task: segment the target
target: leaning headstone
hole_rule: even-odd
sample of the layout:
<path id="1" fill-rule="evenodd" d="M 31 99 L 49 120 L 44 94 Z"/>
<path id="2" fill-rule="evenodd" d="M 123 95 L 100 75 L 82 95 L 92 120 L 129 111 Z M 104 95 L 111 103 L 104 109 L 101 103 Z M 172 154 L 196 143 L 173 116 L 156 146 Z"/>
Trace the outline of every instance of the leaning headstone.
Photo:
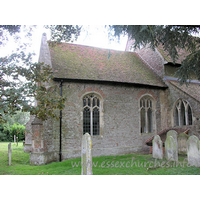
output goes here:
<path id="1" fill-rule="evenodd" d="M 178 142 L 177 137 L 178 133 L 174 130 L 169 130 L 167 133 L 166 137 L 171 136 L 173 137 L 176 143 L 177 147 L 177 152 L 178 150 Z"/>
<path id="2" fill-rule="evenodd" d="M 199 146 L 199 140 L 194 134 L 192 137 L 191 135 L 187 141 L 187 150 L 188 164 L 190 164 L 192 166 L 200 167 L 200 159 L 199 148 L 198 150 Z"/>
<path id="3" fill-rule="evenodd" d="M 159 135 L 155 135 L 152 144 L 153 142 L 153 158 L 162 159 L 163 159 L 163 147 L 162 142 Z"/>
<path id="4" fill-rule="evenodd" d="M 11 141 L 8 145 L 8 149 L 9 163 L 9 167 L 11 164 L 11 152 L 12 154 L 11 145 Z"/>
<path id="5" fill-rule="evenodd" d="M 178 161 L 178 156 L 177 143 L 172 136 L 168 136 L 166 139 L 165 144 L 165 155 L 167 160 L 172 161 Z"/>
<path id="6" fill-rule="evenodd" d="M 93 174 L 92 169 L 92 142 L 90 134 L 86 133 L 85 133 L 82 138 L 82 144 L 81 161 L 82 170 L 81 173 L 83 175 L 91 175 Z"/>
<path id="7" fill-rule="evenodd" d="M 14 134 L 14 145 L 16 142 L 16 136 Z"/>
<path id="8" fill-rule="evenodd" d="M 186 133 L 183 133 L 179 134 L 177 139 L 178 141 L 178 154 L 187 155 L 187 146 L 186 148 L 187 145 L 186 144 L 189 137 Z"/>

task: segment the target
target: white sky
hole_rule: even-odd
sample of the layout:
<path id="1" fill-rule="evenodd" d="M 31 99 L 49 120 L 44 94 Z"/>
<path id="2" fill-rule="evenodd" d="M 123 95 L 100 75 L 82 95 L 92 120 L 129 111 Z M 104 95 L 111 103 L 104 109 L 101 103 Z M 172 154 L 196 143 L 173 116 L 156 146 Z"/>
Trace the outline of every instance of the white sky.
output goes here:
<path id="1" fill-rule="evenodd" d="M 116 40 L 116 42 L 112 41 L 111 43 L 108 38 L 108 34 L 104 28 L 104 25 L 86 25 L 82 28 L 84 28 L 84 30 L 82 30 L 80 36 L 79 36 L 77 41 L 74 42 L 74 44 L 78 44 L 90 46 L 98 47 L 102 48 L 118 50 L 123 51 L 125 50 L 126 43 L 127 41 L 127 37 L 123 37 L 121 38 L 119 44 Z M 49 41 L 50 39 L 50 34 L 46 28 L 45 30 L 42 26 L 38 26 L 38 29 L 35 34 L 33 38 L 34 41 L 33 48 L 35 52 L 35 53 L 39 54 L 39 50 L 41 41 L 42 33 L 45 32 L 47 33 L 47 37 Z M 83 31 L 86 30 L 88 31 Z"/>
<path id="2" fill-rule="evenodd" d="M 78 44 L 89 46 L 99 47 L 102 48 L 118 50 L 123 51 L 125 50 L 126 43 L 127 41 L 127 37 L 121 37 L 120 42 L 114 41 L 109 41 L 107 32 L 103 25 L 84 25 L 80 35 L 78 38 L 79 39 L 73 43 Z M 43 25 L 38 25 L 34 32 L 32 36 L 32 45 L 28 51 L 32 51 L 37 54 L 34 60 L 36 63 L 38 60 L 39 53 L 40 47 L 42 34 L 46 31 L 48 40 L 50 40 L 50 31 L 44 28 Z M 16 44 L 12 41 L 9 41 L 5 47 L 0 47 L 0 56 L 4 56 L 10 53 L 16 48 L 17 48 Z"/>
<path id="3" fill-rule="evenodd" d="M 81 32 L 80 36 L 79 36 L 77 41 L 74 42 L 74 44 L 79 44 L 89 46 L 99 47 L 102 48 L 111 49 L 123 51 L 125 50 L 126 43 L 127 41 L 127 37 L 122 37 L 119 42 L 115 41 L 109 41 L 107 32 L 103 25 L 84 25 Z M 32 44 L 30 48 L 29 47 L 29 51 L 36 53 L 36 57 L 35 57 L 34 61 L 38 61 L 39 52 L 40 48 L 42 34 L 45 32 L 47 33 L 47 39 L 50 40 L 50 31 L 44 28 L 43 25 L 38 25 L 34 32 L 32 36 Z M 12 52 L 17 46 L 13 41 L 9 41 L 6 45 L 5 47 L 0 47 L 0 56 L 4 56 Z"/>

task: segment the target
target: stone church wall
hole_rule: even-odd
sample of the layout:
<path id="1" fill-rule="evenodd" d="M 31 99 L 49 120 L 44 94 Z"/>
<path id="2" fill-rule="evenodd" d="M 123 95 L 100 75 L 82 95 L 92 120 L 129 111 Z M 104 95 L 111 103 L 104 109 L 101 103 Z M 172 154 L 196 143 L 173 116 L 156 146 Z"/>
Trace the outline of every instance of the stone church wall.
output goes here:
<path id="1" fill-rule="evenodd" d="M 171 123 L 169 127 L 174 127 L 174 106 L 177 100 L 180 99 L 186 100 L 189 104 L 191 106 L 193 118 L 193 123 L 194 124 L 186 126 L 190 129 L 190 135 L 194 135 L 193 134 L 200 138 L 200 114 L 199 116 L 200 110 L 200 104 L 197 100 L 193 98 L 189 95 L 176 87 L 169 83 L 168 84 L 169 90 L 170 92 L 168 97 L 169 103 L 169 116 L 171 119 Z M 185 125 L 184 127 L 186 127 Z"/>
<path id="2" fill-rule="evenodd" d="M 66 104 L 62 114 L 62 160 L 70 158 L 80 157 L 81 153 L 81 140 L 83 132 L 83 121 L 82 109 L 83 104 L 82 100 L 84 95 L 90 93 L 98 94 L 102 97 L 103 105 L 103 119 L 101 123 L 102 134 L 96 136 L 92 136 L 92 150 L 93 156 L 111 155 L 128 154 L 136 152 L 145 153 L 149 153 L 149 147 L 145 145 L 145 141 L 156 133 L 140 133 L 140 116 L 139 105 L 140 98 L 144 95 L 151 95 L 155 100 L 155 116 L 156 120 L 154 122 L 156 131 L 161 131 L 161 122 L 160 94 L 162 90 L 156 89 L 148 89 L 131 86 L 99 84 L 65 83 L 64 81 L 63 86 L 63 95 L 67 96 Z M 46 154 L 52 155 L 53 151 L 59 157 L 59 131 L 60 125 L 59 120 L 47 120 L 44 124 L 44 138 L 46 149 Z M 57 95 L 59 95 L 59 83 L 57 83 Z"/>
<path id="3" fill-rule="evenodd" d="M 80 157 L 81 153 L 81 140 L 83 132 L 83 96 L 90 93 L 94 93 L 100 96 L 103 104 L 101 125 L 102 133 L 96 136 L 92 136 L 92 150 L 93 156 L 112 155 L 129 154 L 137 152 L 140 153 L 150 153 L 150 149 L 145 143 L 145 141 L 157 133 L 166 128 L 173 127 L 173 107 L 178 98 L 186 99 L 190 104 L 192 109 L 194 122 L 193 125 L 188 126 L 190 129 L 191 134 L 199 135 L 199 119 L 198 119 L 200 110 L 199 103 L 192 98 L 175 87 L 169 84 L 169 88 L 165 90 L 158 89 L 154 89 L 123 85 L 116 84 L 118 85 L 80 83 L 64 82 L 63 85 L 63 95 L 66 95 L 67 99 L 64 110 L 62 112 L 62 160 L 73 158 Z M 32 151 L 30 155 L 30 160 L 31 164 L 45 164 L 50 162 L 59 160 L 59 156 L 60 124 L 59 120 L 54 120 L 50 119 L 42 123 L 42 131 L 40 141 L 38 141 L 38 133 L 33 133 L 32 140 L 37 140 L 37 143 L 32 144 Z M 140 133 L 140 98 L 145 95 L 149 95 L 154 99 L 155 106 L 154 133 Z M 59 95 L 60 90 L 59 83 L 55 82 L 57 90 L 55 95 Z"/>

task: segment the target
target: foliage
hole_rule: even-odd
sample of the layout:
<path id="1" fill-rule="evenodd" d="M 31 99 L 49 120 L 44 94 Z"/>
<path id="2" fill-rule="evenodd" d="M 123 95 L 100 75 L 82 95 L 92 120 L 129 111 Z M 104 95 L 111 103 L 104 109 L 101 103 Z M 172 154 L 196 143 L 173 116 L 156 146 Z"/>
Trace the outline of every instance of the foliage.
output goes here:
<path id="1" fill-rule="evenodd" d="M 11 25 L 13 26 L 9 25 L 0 25 L 0 45 L 3 45 L 5 41 L 8 41 L 8 35 L 12 35 L 11 36 L 15 34 L 20 32 L 20 27 L 22 26 L 18 25 Z"/>
<path id="2" fill-rule="evenodd" d="M 112 25 L 114 26 L 109 26 L 110 30 L 113 34 L 114 37 L 120 37 L 121 34 L 128 34 L 129 38 L 135 41 L 133 47 L 136 48 L 140 47 L 140 45 L 145 46 L 148 44 L 153 49 L 159 45 L 162 45 L 164 50 L 169 53 L 174 63 L 175 63 L 179 56 L 177 51 L 180 49 L 184 49 L 190 54 L 181 62 L 181 67 L 178 71 L 176 75 L 177 75 L 182 84 L 187 83 L 187 79 L 190 79 L 190 72 L 195 72 L 197 76 L 198 80 L 200 80 L 200 38 L 190 36 L 193 34 L 198 34 L 200 29 L 200 25 L 140 25 Z"/>
<path id="3" fill-rule="evenodd" d="M 25 37 L 30 40 L 35 26 L 7 25 L 0 25 L 0 47 L 5 46 L 10 37 L 12 36 L 17 45 L 16 50 L 9 55 L 0 58 L 0 122 L 5 122 L 6 115 L 13 115 L 20 110 L 27 112 L 45 121 L 49 117 L 58 118 L 59 110 L 64 108 L 65 97 L 56 96 L 52 95 L 56 88 L 51 87 L 52 75 L 51 67 L 42 63 L 36 63 L 32 61 L 33 53 L 27 52 L 27 48 L 31 44 L 28 42 L 24 42 L 23 38 L 19 35 L 23 32 L 25 33 Z M 200 26 L 168 25 L 163 26 L 161 25 L 143 25 L 139 26 L 127 25 L 116 25 L 112 26 L 109 26 L 109 34 L 113 34 L 114 37 L 118 37 L 122 34 L 128 34 L 130 38 L 134 39 L 135 41 L 134 47 L 138 47 L 142 44 L 143 45 L 149 44 L 153 49 L 159 45 L 163 45 L 164 50 L 167 51 L 174 61 L 175 62 L 178 57 L 178 48 L 184 48 L 190 53 L 182 63 L 177 74 L 182 83 L 186 83 L 187 79 L 191 79 L 189 73 L 194 71 L 200 81 L 200 67 L 199 63 L 200 59 L 200 51 L 199 49 L 200 39 L 198 38 L 191 37 L 191 34 L 199 33 Z M 67 42 L 76 40 L 82 30 L 82 26 L 74 25 L 51 25 L 45 27 L 51 30 L 52 40 L 59 42 L 63 41 Z M 38 104 L 34 104 L 35 100 Z M 47 82 L 49 86 L 47 89 Z"/>
<path id="4" fill-rule="evenodd" d="M 8 141 L 12 142 L 15 134 L 16 137 L 18 137 L 18 141 L 21 141 L 25 139 L 25 126 L 15 123 L 12 125 L 11 125 L 8 123 L 4 123 L 0 124 L 0 141 Z"/>
<path id="5" fill-rule="evenodd" d="M 80 33 L 82 26 L 74 25 L 49 25 L 51 26 L 46 26 L 46 28 L 51 30 L 51 40 L 54 41 L 59 42 L 64 41 L 68 41 L 66 42 L 70 41 L 73 42 L 74 40 L 78 40 L 77 39 L 80 34 Z"/>
<path id="6" fill-rule="evenodd" d="M 22 124 L 20 125 L 25 125 L 30 119 L 30 113 L 28 112 L 17 111 L 16 114 L 12 115 L 14 116 L 7 115 L 2 117 L 8 122 L 6 123 L 10 123 L 8 124 L 13 125 L 15 123 Z"/>
<path id="7" fill-rule="evenodd" d="M 64 106 L 65 97 L 56 96 L 56 97 L 52 95 L 52 89 L 54 88 L 48 89 L 46 88 L 46 84 L 51 85 L 52 78 L 52 74 L 51 67 L 42 63 L 36 63 L 32 61 L 32 57 L 34 54 L 26 51 L 26 47 L 30 44 L 20 42 L 21 38 L 17 35 L 18 48 L 11 54 L 7 56 L 0 58 L 0 123 L 5 121 L 7 115 L 13 116 L 17 111 L 21 110 L 25 112 L 30 112 L 30 114 L 35 116 L 45 121 L 49 116 L 58 118 L 57 109 L 59 110 L 63 108 Z M 0 28 L 0 39 L 4 42 L 6 34 L 15 36 L 21 30 L 19 26 L 12 26 L 2 25 Z M 27 37 L 31 37 L 31 31 L 33 27 L 31 27 L 25 31 Z M 35 105 L 35 100 L 37 101 L 37 105 Z"/>

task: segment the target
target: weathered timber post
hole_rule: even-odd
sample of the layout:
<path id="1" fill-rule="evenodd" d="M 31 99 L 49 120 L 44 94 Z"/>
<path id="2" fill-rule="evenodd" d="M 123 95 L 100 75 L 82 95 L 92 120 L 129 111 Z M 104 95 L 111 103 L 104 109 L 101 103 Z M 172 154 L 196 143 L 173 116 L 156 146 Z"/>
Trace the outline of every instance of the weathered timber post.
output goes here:
<path id="1" fill-rule="evenodd" d="M 92 168 L 92 142 L 90 134 L 86 133 L 85 133 L 82 138 L 82 144 L 81 161 L 82 170 L 81 173 L 83 175 L 93 175 Z"/>
<path id="2" fill-rule="evenodd" d="M 8 145 L 8 149 L 9 163 L 9 167 L 11 164 L 11 152 L 12 154 L 11 145 L 11 141 Z"/>

